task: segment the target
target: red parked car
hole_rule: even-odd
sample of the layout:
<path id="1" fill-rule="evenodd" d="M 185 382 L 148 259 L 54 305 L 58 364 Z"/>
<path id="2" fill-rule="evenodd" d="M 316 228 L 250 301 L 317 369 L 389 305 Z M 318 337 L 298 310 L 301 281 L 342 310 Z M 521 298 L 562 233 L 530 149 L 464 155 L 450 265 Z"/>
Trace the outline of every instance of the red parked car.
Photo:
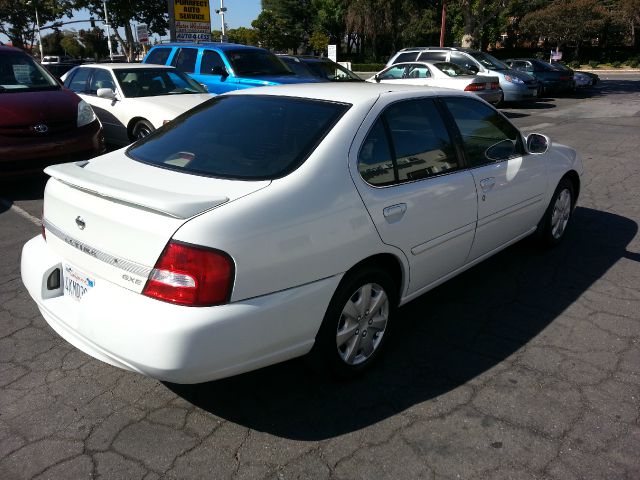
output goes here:
<path id="1" fill-rule="evenodd" d="M 74 93 L 64 88 L 54 77 L 22 50 L 12 47 L 0 46 L 0 179 L 22 174 L 41 171 L 45 165 L 87 159 L 102 153 L 105 149 L 101 125 L 91 107 Z"/>

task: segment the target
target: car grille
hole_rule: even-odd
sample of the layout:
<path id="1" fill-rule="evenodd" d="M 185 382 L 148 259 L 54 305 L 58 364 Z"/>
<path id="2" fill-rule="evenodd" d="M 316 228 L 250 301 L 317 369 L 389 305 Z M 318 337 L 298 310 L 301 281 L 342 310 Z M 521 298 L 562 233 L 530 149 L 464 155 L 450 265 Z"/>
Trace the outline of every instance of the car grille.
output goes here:
<path id="1" fill-rule="evenodd" d="M 0 135 L 10 137 L 45 137 L 69 131 L 77 128 L 77 123 L 75 119 L 71 120 L 54 122 L 41 122 L 28 125 L 8 126 L 0 127 Z M 34 129 L 35 125 L 45 124 L 47 128 L 47 132 L 39 132 Z"/>

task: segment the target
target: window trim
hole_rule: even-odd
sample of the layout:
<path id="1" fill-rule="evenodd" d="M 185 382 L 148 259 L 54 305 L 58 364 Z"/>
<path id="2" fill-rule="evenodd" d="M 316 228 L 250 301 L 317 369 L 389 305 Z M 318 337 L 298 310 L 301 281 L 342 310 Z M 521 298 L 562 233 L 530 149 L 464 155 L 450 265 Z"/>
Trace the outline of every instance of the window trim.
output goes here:
<path id="1" fill-rule="evenodd" d="M 457 137 L 453 135 L 447 119 L 441 110 L 439 103 L 440 97 L 432 96 L 426 96 L 424 97 L 415 97 L 396 100 L 386 104 L 373 121 L 365 134 L 357 152 L 356 159 L 356 169 L 363 182 L 369 187 L 378 189 L 402 186 L 460 172 L 469 169 L 465 156 L 460 156 L 463 151 L 462 146 L 460 145 Z M 421 101 L 424 100 L 429 100 L 433 102 L 436 109 L 440 113 L 440 117 L 454 147 L 454 155 L 458 163 L 458 167 L 442 172 L 415 179 L 400 180 L 399 177 L 397 159 L 395 145 L 385 114 L 389 107 L 399 103 L 413 101 Z M 385 133 L 390 151 L 390 156 L 394 170 L 394 182 L 377 185 L 369 183 L 360 173 L 359 168 L 359 160 L 361 151 L 368 137 L 379 119 L 381 119 L 384 127 Z M 446 115 L 450 115 L 448 111 Z"/>

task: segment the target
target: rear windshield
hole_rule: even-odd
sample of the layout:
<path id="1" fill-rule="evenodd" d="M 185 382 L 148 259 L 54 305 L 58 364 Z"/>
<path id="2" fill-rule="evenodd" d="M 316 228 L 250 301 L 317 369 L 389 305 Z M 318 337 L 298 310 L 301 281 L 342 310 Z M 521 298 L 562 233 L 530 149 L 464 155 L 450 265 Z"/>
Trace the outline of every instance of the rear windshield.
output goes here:
<path id="1" fill-rule="evenodd" d="M 506 70 L 510 68 L 504 63 L 498 60 L 494 57 L 486 53 L 480 52 L 468 52 L 471 56 L 484 66 L 487 70 Z"/>
<path id="2" fill-rule="evenodd" d="M 136 69 L 114 69 L 114 73 L 123 92 L 126 97 L 139 97 L 182 94 L 201 93 L 207 93 L 206 89 L 182 72 L 173 69 L 161 68 L 138 68 Z"/>
<path id="3" fill-rule="evenodd" d="M 334 81 L 359 82 L 364 81 L 344 67 L 331 61 L 303 60 L 308 66 L 311 69 L 315 72 L 316 76 L 326 80 Z"/>
<path id="4" fill-rule="evenodd" d="M 60 89 L 59 85 L 52 75 L 27 55 L 19 52 L 4 52 L 0 57 L 0 93 L 9 91 L 14 92 L 24 92 L 42 90 L 49 90 Z"/>
<path id="5" fill-rule="evenodd" d="M 261 50 L 244 49 L 238 50 L 226 51 L 226 55 L 236 75 L 248 77 L 269 75 L 272 76 L 293 75 L 293 73 L 280 59 L 270 52 Z"/>
<path id="6" fill-rule="evenodd" d="M 317 145 L 350 106 L 342 103 L 288 97 L 248 95 L 217 96 L 180 116 L 152 134 L 131 146 L 127 151 L 127 155 L 137 161 L 183 172 L 215 177 L 249 180 L 275 179 L 286 175 L 303 163 Z"/>

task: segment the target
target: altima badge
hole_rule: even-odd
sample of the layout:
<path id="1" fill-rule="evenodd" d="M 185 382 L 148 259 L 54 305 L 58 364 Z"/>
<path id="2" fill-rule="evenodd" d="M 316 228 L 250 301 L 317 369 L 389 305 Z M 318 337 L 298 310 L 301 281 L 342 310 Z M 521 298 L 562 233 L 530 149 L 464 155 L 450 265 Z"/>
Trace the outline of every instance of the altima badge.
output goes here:
<path id="1" fill-rule="evenodd" d="M 85 221 L 79 216 L 75 219 L 75 222 L 80 230 L 84 230 L 84 229 L 86 225 Z"/>

